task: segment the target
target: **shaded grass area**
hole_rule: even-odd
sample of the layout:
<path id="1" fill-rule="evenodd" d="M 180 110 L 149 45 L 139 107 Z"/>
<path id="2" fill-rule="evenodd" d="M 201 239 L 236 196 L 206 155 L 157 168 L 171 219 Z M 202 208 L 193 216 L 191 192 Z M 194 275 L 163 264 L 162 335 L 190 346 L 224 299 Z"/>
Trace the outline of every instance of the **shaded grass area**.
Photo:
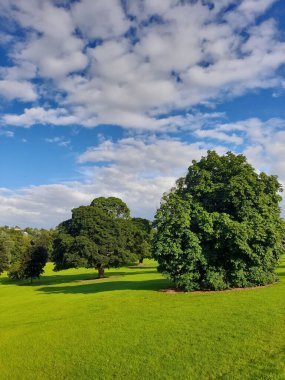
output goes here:
<path id="1" fill-rule="evenodd" d="M 153 263 L 149 262 L 150 267 L 112 269 L 105 274 L 111 277 L 98 281 L 91 281 L 96 275 L 95 271 L 83 269 L 54 273 L 50 264 L 46 269 L 45 276 L 31 285 L 27 282 L 13 283 L 2 275 L 0 289 L 0 379 L 171 379 L 285 379 L 285 262 L 283 259 L 278 270 L 280 282 L 268 287 L 235 292 L 173 294 L 157 292 L 172 285 L 157 272 Z"/>

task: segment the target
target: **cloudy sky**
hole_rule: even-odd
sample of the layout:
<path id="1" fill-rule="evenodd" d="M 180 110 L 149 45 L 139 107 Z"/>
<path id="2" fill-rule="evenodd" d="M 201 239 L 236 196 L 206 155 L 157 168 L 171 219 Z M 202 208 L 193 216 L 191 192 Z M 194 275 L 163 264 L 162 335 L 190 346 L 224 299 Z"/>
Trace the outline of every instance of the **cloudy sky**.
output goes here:
<path id="1" fill-rule="evenodd" d="M 79 1 L 49 0 L 0 0 L 0 225 L 53 227 L 70 216 L 71 208 L 90 202 L 96 196 L 118 196 L 128 203 L 134 216 L 152 217 L 164 191 L 168 190 L 179 176 L 184 175 L 192 159 L 198 159 L 210 148 L 222 153 L 230 150 L 244 153 L 256 168 L 279 176 L 281 182 L 285 182 L 285 0 L 83 0 Z"/>

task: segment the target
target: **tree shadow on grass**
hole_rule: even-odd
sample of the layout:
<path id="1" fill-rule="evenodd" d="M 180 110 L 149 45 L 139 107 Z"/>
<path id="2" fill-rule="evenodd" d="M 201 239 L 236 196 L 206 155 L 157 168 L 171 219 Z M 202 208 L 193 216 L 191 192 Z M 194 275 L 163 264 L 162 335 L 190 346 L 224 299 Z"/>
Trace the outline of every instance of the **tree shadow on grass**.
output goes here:
<path id="1" fill-rule="evenodd" d="M 97 276 L 97 271 L 94 270 L 94 273 L 83 273 L 68 275 L 70 274 L 50 275 L 44 275 L 39 278 L 41 279 L 34 279 L 32 283 L 28 282 L 31 280 L 13 280 L 9 278 L 5 277 L 0 279 L 0 284 L 7 285 L 30 286 L 48 285 L 69 283 L 73 282 L 93 280 L 96 280 Z M 143 274 L 154 274 L 158 272 L 155 270 L 146 270 L 144 271 L 141 270 L 137 271 L 106 271 L 106 279 L 113 276 L 117 276 L 115 277 Z"/>
<path id="2" fill-rule="evenodd" d="M 158 279 L 156 280 L 128 281 L 111 281 L 101 280 L 97 282 L 95 281 L 89 284 L 82 284 L 67 286 L 57 286 L 41 287 L 36 290 L 47 294 L 84 294 L 99 293 L 113 291 L 134 290 L 138 291 L 142 290 L 147 291 L 158 291 L 163 288 L 170 287 L 170 282 L 166 279 Z"/>

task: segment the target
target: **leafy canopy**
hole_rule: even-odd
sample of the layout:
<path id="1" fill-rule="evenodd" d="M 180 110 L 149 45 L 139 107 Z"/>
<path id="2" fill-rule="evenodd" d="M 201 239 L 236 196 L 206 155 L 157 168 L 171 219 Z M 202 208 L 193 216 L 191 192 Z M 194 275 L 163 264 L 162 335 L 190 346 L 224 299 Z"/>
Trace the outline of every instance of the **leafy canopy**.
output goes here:
<path id="1" fill-rule="evenodd" d="M 3 271 L 8 270 L 11 259 L 11 252 L 13 245 L 13 243 L 10 238 L 8 234 L 3 231 L 0 231 L 0 275 Z"/>
<path id="2" fill-rule="evenodd" d="M 21 260 L 20 270 L 22 278 L 26 279 L 30 278 L 32 283 L 33 278 L 39 278 L 42 273 L 43 275 L 45 265 L 46 265 L 48 257 L 48 252 L 47 248 L 43 245 L 33 242 L 22 257 Z"/>
<path id="3" fill-rule="evenodd" d="M 129 261 L 133 261 L 134 257 L 131 252 L 132 244 L 132 231 L 131 227 L 130 212 L 126 204 L 119 199 L 114 197 L 106 198 L 101 197 L 93 200 L 90 206 L 81 206 L 72 210 L 72 218 L 62 223 L 58 226 L 58 233 L 54 240 L 54 249 L 53 258 L 55 262 L 55 269 L 57 270 L 75 267 L 97 268 L 99 272 L 99 276 L 104 276 L 104 268 L 109 267 L 118 267 Z"/>
<path id="4" fill-rule="evenodd" d="M 40 275 L 44 272 L 44 268 L 47 262 L 48 258 L 48 246 L 46 240 L 42 239 L 42 235 L 38 235 L 32 240 L 30 240 L 29 244 L 25 249 L 20 257 L 12 262 L 9 267 L 8 274 L 9 277 L 15 280 L 26 279 L 31 279 L 31 281 L 35 278 L 40 278 Z"/>
<path id="5" fill-rule="evenodd" d="M 135 217 L 137 218 L 132 218 L 133 232 L 133 251 L 137 256 L 140 264 L 144 263 L 143 262 L 144 258 L 151 258 L 151 242 L 153 229 L 152 228 L 152 224 L 148 219 L 141 218 Z"/>
<path id="6" fill-rule="evenodd" d="M 177 287 L 187 290 L 204 289 L 223 289 L 233 287 L 242 287 L 267 284 L 275 281 L 275 269 L 279 258 L 284 252 L 283 238 L 284 230 L 284 225 L 280 215 L 279 203 L 281 199 L 280 193 L 281 187 L 276 176 L 269 176 L 264 173 L 257 174 L 244 155 L 235 155 L 230 152 L 223 156 L 219 156 L 216 152 L 210 151 L 198 162 L 193 160 L 185 178 L 180 178 L 171 192 L 163 197 L 160 208 L 156 213 L 154 225 L 156 229 L 153 245 L 153 255 L 159 262 L 159 270 L 167 275 L 173 280 Z"/>

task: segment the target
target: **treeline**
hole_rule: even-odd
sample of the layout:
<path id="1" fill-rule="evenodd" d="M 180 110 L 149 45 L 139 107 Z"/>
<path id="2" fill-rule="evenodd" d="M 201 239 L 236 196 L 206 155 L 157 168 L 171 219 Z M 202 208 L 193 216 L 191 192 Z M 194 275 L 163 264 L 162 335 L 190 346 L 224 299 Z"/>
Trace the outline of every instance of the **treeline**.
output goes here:
<path id="1" fill-rule="evenodd" d="M 152 256 L 158 263 L 158 270 L 172 280 L 176 287 L 188 291 L 203 289 L 221 290 L 229 288 L 262 285 L 274 282 L 276 278 L 275 270 L 279 259 L 284 252 L 285 225 L 280 215 L 280 205 L 282 188 L 276 176 L 256 172 L 243 155 L 235 155 L 229 152 L 222 157 L 212 150 L 198 162 L 192 161 L 186 176 L 177 180 L 176 186 L 164 195 L 153 222 L 140 218 L 131 218 L 128 206 L 120 199 L 113 197 L 100 197 L 93 200 L 90 205 L 72 209 L 72 218 L 63 222 L 54 230 L 14 229 L 5 227 L 0 230 L 0 273 L 7 269 L 9 277 L 15 279 L 39 277 L 43 271 L 47 260 L 54 262 L 54 270 L 83 267 L 97 269 L 99 277 L 104 277 L 105 268 L 117 267 L 137 261 L 142 262 L 144 258 Z"/>
<path id="2" fill-rule="evenodd" d="M 72 210 L 72 219 L 63 222 L 53 230 L 25 228 L 25 229 L 5 227 L 0 227 L 0 274 L 6 270 L 10 278 L 15 280 L 39 278 L 43 272 L 47 261 L 54 262 L 54 267 L 56 271 L 64 269 L 82 267 L 98 269 L 98 277 L 104 277 L 104 268 L 118 267 L 124 264 L 137 262 L 143 263 L 144 258 L 150 258 L 151 252 L 152 223 L 148 219 L 138 218 L 131 218 L 129 208 L 121 199 L 113 197 L 100 197 L 93 200 L 90 206 L 81 206 Z"/>

